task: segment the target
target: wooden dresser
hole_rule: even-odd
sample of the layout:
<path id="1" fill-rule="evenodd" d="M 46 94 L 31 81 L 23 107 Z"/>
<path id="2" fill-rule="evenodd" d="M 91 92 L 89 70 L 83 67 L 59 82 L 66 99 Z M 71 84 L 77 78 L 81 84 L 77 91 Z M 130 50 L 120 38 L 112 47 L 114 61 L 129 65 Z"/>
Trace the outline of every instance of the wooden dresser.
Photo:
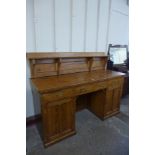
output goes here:
<path id="1" fill-rule="evenodd" d="M 120 108 L 120 98 L 121 98 L 123 82 L 124 78 L 124 74 L 122 73 L 111 71 L 106 69 L 107 63 L 107 55 L 102 52 L 59 52 L 55 53 L 27 53 L 27 58 L 30 64 L 31 76 L 32 89 L 35 95 L 32 97 L 37 98 L 37 105 L 40 106 L 41 112 L 41 130 L 44 146 L 48 146 L 52 144 L 76 133 L 75 124 L 75 112 L 86 108 L 88 109 L 101 119 L 103 120 L 108 117 L 112 116 L 118 113 Z"/>

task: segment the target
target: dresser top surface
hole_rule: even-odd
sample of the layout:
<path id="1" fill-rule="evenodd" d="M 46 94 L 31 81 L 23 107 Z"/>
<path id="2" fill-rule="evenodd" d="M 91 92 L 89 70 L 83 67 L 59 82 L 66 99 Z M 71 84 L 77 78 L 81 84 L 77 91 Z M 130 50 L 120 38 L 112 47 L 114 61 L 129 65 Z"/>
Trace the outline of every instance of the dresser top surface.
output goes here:
<path id="1" fill-rule="evenodd" d="M 114 78 L 122 76 L 124 76 L 124 74 L 123 73 L 107 70 L 106 71 L 102 70 L 98 70 L 90 72 L 85 72 L 70 74 L 55 76 L 47 77 L 37 78 L 31 79 L 33 84 L 38 92 L 42 93 L 46 93 L 54 91 L 76 86 L 86 84 L 103 81 Z"/>

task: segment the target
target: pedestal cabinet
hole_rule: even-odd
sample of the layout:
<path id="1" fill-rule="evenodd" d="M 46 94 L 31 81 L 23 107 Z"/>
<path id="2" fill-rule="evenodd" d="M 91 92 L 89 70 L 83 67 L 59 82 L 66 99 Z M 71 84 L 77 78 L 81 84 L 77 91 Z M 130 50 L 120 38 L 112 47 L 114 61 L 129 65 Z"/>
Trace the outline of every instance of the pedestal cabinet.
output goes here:
<path id="1" fill-rule="evenodd" d="M 123 83 L 124 79 L 122 78 L 116 78 L 118 79 L 114 79 L 107 81 L 109 82 L 105 82 L 105 86 L 107 83 L 107 87 L 105 89 L 94 92 L 90 94 L 90 101 L 89 99 L 90 104 L 89 109 L 99 117 L 102 119 L 104 119 L 115 114 L 119 112 L 120 106 L 120 100 L 122 92 Z"/>
<path id="2" fill-rule="evenodd" d="M 106 97 L 105 101 L 106 100 L 104 108 L 104 118 L 111 116 L 119 112 L 120 106 L 120 100 L 122 93 L 123 82 L 124 80 L 123 78 L 119 78 L 117 79 L 111 80 L 108 82 L 108 86 L 106 92 Z"/>
<path id="3" fill-rule="evenodd" d="M 58 141 L 68 136 L 75 134 L 75 104 L 76 106 L 75 100 L 76 102 L 75 98 L 69 98 L 67 99 L 60 100 L 54 101 L 52 101 L 43 105 L 42 110 L 42 114 L 43 129 L 44 135 L 43 139 L 45 144 L 45 146 L 47 146 L 51 143 L 57 142 Z"/>

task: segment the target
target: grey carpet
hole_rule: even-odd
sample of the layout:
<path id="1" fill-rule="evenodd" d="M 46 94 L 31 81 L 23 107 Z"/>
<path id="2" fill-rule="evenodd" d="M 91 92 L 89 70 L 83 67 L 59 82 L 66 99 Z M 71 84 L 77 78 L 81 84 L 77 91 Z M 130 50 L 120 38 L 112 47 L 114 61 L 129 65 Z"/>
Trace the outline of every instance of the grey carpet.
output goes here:
<path id="1" fill-rule="evenodd" d="M 44 148 L 41 140 L 37 130 L 35 126 L 31 126 L 27 128 L 27 155 L 128 155 L 129 153 L 129 137 L 128 139 L 129 131 L 129 124 L 128 126 L 129 120 L 129 108 L 128 95 L 121 100 L 121 113 L 115 116 L 102 121 L 89 111 L 87 110 L 83 110 L 77 113 L 76 114 L 76 128 L 77 134 L 64 140 L 57 143 L 47 148 Z"/>

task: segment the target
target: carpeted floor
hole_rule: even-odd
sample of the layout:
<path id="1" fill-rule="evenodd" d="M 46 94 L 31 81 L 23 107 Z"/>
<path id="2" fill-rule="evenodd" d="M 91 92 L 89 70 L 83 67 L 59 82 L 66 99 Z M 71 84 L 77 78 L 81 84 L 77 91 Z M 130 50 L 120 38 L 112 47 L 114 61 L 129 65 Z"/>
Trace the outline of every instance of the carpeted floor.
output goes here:
<path id="1" fill-rule="evenodd" d="M 27 155 L 128 155 L 129 153 L 129 136 L 128 138 L 129 132 L 129 98 L 130 97 L 126 96 L 121 100 L 121 112 L 115 116 L 114 116 L 103 121 L 102 121 L 94 115 L 94 114 L 87 110 L 83 110 L 77 113 L 76 114 L 76 128 L 77 134 L 55 144 L 47 148 L 44 148 L 41 139 L 35 126 L 31 126 L 26 129 L 26 133 Z"/>

